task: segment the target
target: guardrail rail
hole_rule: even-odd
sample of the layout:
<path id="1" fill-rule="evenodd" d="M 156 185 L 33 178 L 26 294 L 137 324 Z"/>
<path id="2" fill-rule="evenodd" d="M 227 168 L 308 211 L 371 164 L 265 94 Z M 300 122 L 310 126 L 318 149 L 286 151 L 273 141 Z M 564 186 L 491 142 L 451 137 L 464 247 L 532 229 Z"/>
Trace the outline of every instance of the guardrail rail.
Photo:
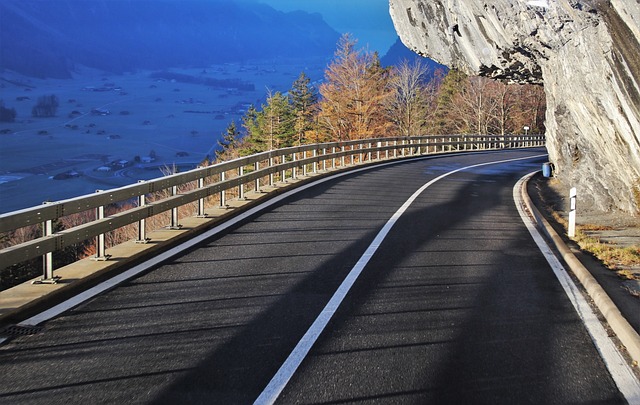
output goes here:
<path id="1" fill-rule="evenodd" d="M 261 187 L 291 178 L 380 161 L 438 153 L 524 148 L 544 146 L 544 135 L 479 136 L 475 135 L 398 137 L 370 139 L 304 145 L 264 152 L 179 173 L 114 189 L 106 190 L 61 201 L 53 202 L 0 215 L 0 235 L 31 226 L 41 226 L 41 236 L 0 250 L 0 270 L 42 256 L 42 282 L 55 282 L 52 254 L 61 249 L 95 238 L 95 260 L 107 260 L 109 256 L 106 252 L 105 233 L 130 225 L 137 226 L 137 242 L 148 242 L 145 220 L 161 213 L 170 213 L 168 229 L 180 228 L 178 210 L 190 204 L 195 205 L 195 216 L 206 216 L 207 205 L 224 206 L 230 194 L 242 200 L 247 190 L 260 191 Z M 90 211 L 94 213 L 87 222 L 54 233 L 52 223 L 63 217 Z M 125 207 L 125 201 L 128 208 L 111 215 L 105 215 L 105 207 L 119 204 Z M 164 197 L 149 202 L 147 196 L 160 192 Z"/>

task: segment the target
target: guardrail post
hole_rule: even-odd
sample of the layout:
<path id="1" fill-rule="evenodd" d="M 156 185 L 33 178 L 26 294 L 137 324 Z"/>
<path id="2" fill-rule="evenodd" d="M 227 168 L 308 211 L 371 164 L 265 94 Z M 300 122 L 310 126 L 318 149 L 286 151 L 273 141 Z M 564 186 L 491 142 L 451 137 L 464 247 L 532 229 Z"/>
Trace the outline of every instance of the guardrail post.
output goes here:
<path id="1" fill-rule="evenodd" d="M 53 278 L 53 252 L 47 252 L 43 257 L 43 276 L 42 280 L 48 280 Z M 52 220 L 49 219 L 43 222 L 43 237 L 48 237 L 52 235 L 53 229 Z"/>
<path id="2" fill-rule="evenodd" d="M 135 243 L 143 243 L 141 244 L 147 243 L 150 239 L 146 237 L 146 220 L 147 219 L 143 218 L 138 221 L 138 236 Z M 142 207 L 146 205 L 146 194 L 142 194 L 138 196 L 138 207 Z M 144 179 L 137 182 L 140 183 L 145 183 Z"/>
<path id="3" fill-rule="evenodd" d="M 272 187 L 273 187 L 274 183 L 274 174 L 275 173 L 271 172 L 269 174 L 269 186 Z M 274 165 L 274 159 L 271 155 L 269 158 L 269 166 L 271 169 Z"/>
<path id="4" fill-rule="evenodd" d="M 256 178 L 255 181 L 255 192 L 258 193 L 262 193 L 260 182 L 260 178 Z M 255 162 L 254 167 L 254 168 L 257 173 L 260 169 L 260 164 L 259 162 Z"/>
<path id="5" fill-rule="evenodd" d="M 318 165 L 316 160 L 315 159 L 317 156 L 317 151 L 315 148 L 313 151 L 313 155 L 314 159 L 312 167 L 313 173 L 315 174 L 317 173 L 317 169 Z"/>
<path id="6" fill-rule="evenodd" d="M 96 238 L 96 253 L 93 259 L 97 261 L 104 261 L 108 260 L 111 255 L 106 255 L 106 247 L 105 234 L 101 232 Z M 95 209 L 96 213 L 96 220 L 101 220 L 105 218 L 104 212 L 105 214 L 104 204 Z M 104 191 L 102 190 L 96 190 L 96 194 Z"/>
<path id="7" fill-rule="evenodd" d="M 224 189 L 223 188 L 220 192 L 220 208 L 224 208 L 223 209 L 227 208 L 226 201 L 226 190 Z M 223 182 L 225 181 L 226 177 L 226 175 L 224 171 L 223 170 L 220 174 L 220 181 Z"/>
<path id="8" fill-rule="evenodd" d="M 206 212 L 205 211 L 205 198 L 203 197 L 198 199 L 197 212 L 196 216 L 200 218 L 206 218 L 207 216 Z M 198 188 L 203 190 L 204 186 L 204 178 L 199 178 L 198 181 Z"/>
<path id="9" fill-rule="evenodd" d="M 308 164 L 306 162 L 302 167 L 303 173 L 302 175 L 306 177 L 307 176 L 308 166 L 307 168 Z M 303 151 L 303 157 L 302 157 L 305 162 L 307 158 L 307 150 Z"/>
<path id="10" fill-rule="evenodd" d="M 325 171 L 326 171 L 326 148 L 323 148 L 322 151 L 323 158 L 322 163 L 322 170 Z"/>
<path id="11" fill-rule="evenodd" d="M 297 179 L 297 167 L 295 164 L 292 168 L 292 178 L 293 180 Z M 297 155 L 294 151 L 294 153 L 292 153 L 292 162 L 294 162 L 294 165 L 297 160 Z"/>
<path id="12" fill-rule="evenodd" d="M 332 148 L 332 151 L 331 168 L 334 169 L 336 168 L 336 162 L 335 158 L 336 148 L 334 145 Z"/>
<path id="13" fill-rule="evenodd" d="M 175 207 L 171 209 L 170 221 L 170 225 L 166 228 L 169 229 L 173 229 L 173 230 L 182 228 L 182 224 L 179 224 L 178 213 L 178 207 Z M 177 195 L 178 193 L 178 187 L 179 186 L 175 185 L 171 187 L 171 195 L 172 197 Z"/>
<path id="14" fill-rule="evenodd" d="M 240 183 L 238 187 L 238 198 L 240 201 L 245 200 L 244 188 L 244 184 L 243 184 L 241 179 L 240 178 Z M 244 175 L 244 167 L 242 166 L 241 165 L 238 169 L 238 176 L 241 177 Z"/>
<path id="15" fill-rule="evenodd" d="M 41 278 L 32 282 L 32 284 L 56 284 L 60 277 L 58 276 L 54 276 L 53 261 L 53 252 L 47 252 L 42 256 L 43 266 L 43 274 Z M 50 237 L 53 233 L 53 221 L 49 219 L 43 222 L 42 223 L 42 237 Z M 50 204 L 50 202 L 45 202 L 42 204 Z"/>
<path id="16" fill-rule="evenodd" d="M 343 144 L 341 147 L 341 153 L 342 151 L 341 158 L 341 167 L 344 167 L 345 165 L 345 157 L 344 153 L 345 151 L 345 147 Z"/>
<path id="17" fill-rule="evenodd" d="M 283 169 L 281 172 L 281 182 L 286 182 L 286 169 Z M 285 164 L 286 162 L 286 155 L 283 155 L 281 156 L 282 160 L 282 164 Z"/>

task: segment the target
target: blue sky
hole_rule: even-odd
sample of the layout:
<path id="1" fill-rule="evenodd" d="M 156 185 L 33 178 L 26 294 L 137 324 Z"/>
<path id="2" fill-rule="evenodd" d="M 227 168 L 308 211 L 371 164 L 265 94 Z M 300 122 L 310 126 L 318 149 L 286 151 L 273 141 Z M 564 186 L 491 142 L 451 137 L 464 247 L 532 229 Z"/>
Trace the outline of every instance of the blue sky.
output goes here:
<path id="1" fill-rule="evenodd" d="M 323 15 L 325 21 L 340 33 L 351 32 L 359 41 L 359 46 L 366 47 L 371 51 L 377 51 L 383 56 L 395 41 L 397 37 L 389 12 L 389 0 L 252 0 L 267 4 L 278 10 L 285 11 L 301 10 L 309 12 L 317 12 Z"/>

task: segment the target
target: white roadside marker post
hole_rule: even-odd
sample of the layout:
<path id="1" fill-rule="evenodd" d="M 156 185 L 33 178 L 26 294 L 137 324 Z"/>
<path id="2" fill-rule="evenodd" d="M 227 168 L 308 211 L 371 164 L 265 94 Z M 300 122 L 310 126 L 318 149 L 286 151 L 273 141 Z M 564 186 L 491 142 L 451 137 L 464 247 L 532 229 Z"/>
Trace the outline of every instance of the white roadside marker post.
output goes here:
<path id="1" fill-rule="evenodd" d="M 570 204 L 569 219 L 568 232 L 568 236 L 572 238 L 575 237 L 576 215 L 576 207 L 577 191 L 574 186 L 570 191 Z"/>

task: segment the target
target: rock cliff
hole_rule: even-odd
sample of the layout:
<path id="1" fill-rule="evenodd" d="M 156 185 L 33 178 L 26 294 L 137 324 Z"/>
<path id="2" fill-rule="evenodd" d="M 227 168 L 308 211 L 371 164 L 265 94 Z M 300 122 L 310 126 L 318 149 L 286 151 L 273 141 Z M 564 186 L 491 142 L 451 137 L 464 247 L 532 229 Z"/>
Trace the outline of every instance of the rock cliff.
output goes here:
<path id="1" fill-rule="evenodd" d="M 460 69 L 468 74 L 481 75 L 517 83 L 538 83 L 544 85 L 547 99 L 547 147 L 558 177 L 567 187 L 576 186 L 581 197 L 580 204 L 604 211 L 621 210 L 637 216 L 640 206 L 640 0 L 496 0 L 489 2 L 474 0 L 390 0 L 390 12 L 397 31 L 408 48 L 448 66 Z"/>

